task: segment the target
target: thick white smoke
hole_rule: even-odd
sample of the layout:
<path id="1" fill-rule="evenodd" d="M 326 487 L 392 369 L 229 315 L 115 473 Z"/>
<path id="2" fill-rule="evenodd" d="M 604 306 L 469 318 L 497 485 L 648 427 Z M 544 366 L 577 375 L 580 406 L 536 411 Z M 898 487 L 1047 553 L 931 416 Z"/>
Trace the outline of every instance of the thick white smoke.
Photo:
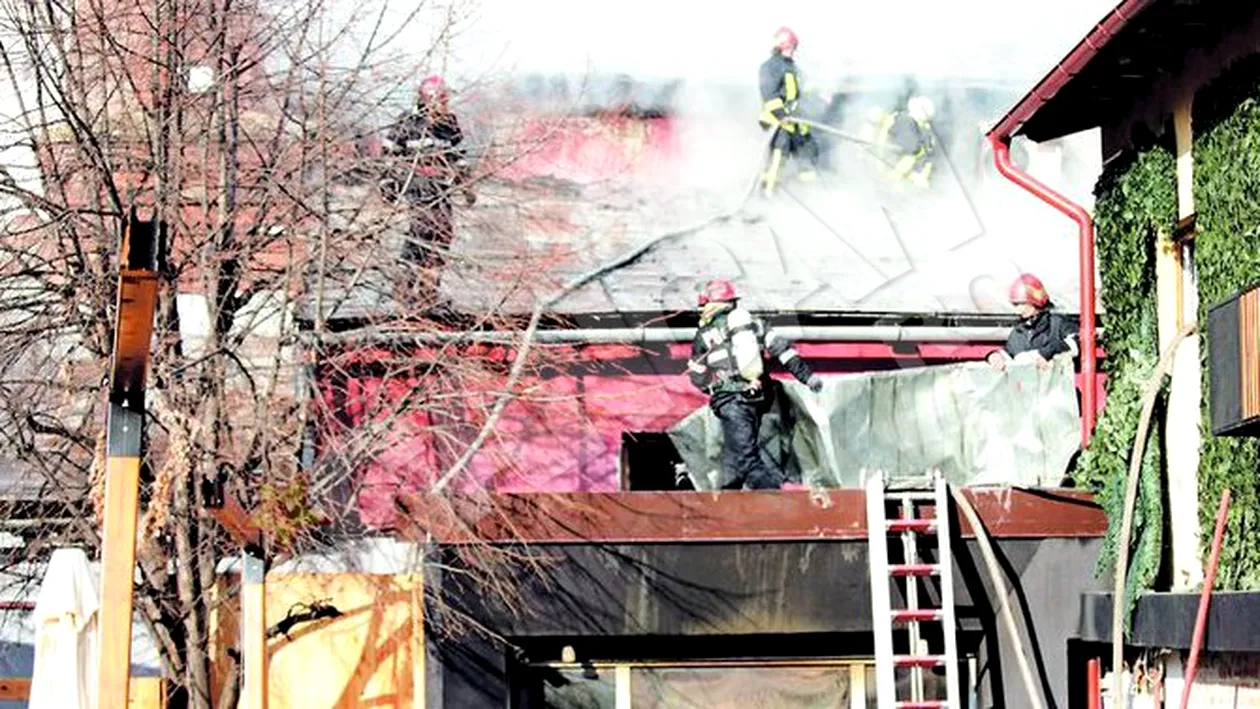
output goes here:
<path id="1" fill-rule="evenodd" d="M 805 0 L 792 3 L 769 3 L 750 0 L 711 0 L 703 1 L 649 0 L 621 3 L 594 3 L 581 0 L 477 0 L 474 23 L 453 49 L 461 67 L 480 72 L 493 65 L 518 71 L 567 72 L 589 65 L 599 73 L 623 72 L 645 78 L 679 77 L 707 81 L 741 81 L 754 72 L 772 33 L 780 25 L 792 26 L 801 37 L 800 59 L 820 75 L 841 76 L 848 74 L 912 74 L 923 77 L 1030 79 L 1043 73 L 1115 4 L 1112 0 L 1066 0 L 1052 5 L 991 0 L 886 0 L 877 3 L 845 1 Z"/>
<path id="2" fill-rule="evenodd" d="M 824 238 L 830 251 L 796 269 L 785 262 L 782 275 L 832 293 L 815 297 L 825 307 L 838 303 L 881 311 L 1005 312 L 1004 284 L 1020 270 L 1037 271 L 1062 307 L 1075 308 L 1079 291 L 1075 231 L 1071 222 L 998 176 L 981 141 L 982 132 L 1058 61 L 1113 5 L 1112 0 L 1070 0 L 1051 6 L 988 0 L 889 0 L 879 3 L 809 1 L 774 5 L 749 1 L 594 3 L 578 0 L 478 0 L 465 23 L 439 59 L 455 82 L 506 80 L 519 86 L 532 76 L 546 84 L 563 83 L 570 108 L 598 106 L 614 99 L 617 83 L 606 79 L 624 74 L 637 87 L 672 88 L 664 103 L 676 121 L 680 149 L 676 162 L 635 174 L 640 220 L 627 228 L 645 239 L 653 230 L 696 221 L 735 202 L 763 163 L 766 135 L 757 126 L 756 68 L 765 59 L 773 30 L 786 23 L 801 36 L 798 60 L 809 86 L 825 101 L 845 90 L 851 98 L 844 112 L 831 111 L 826 118 L 853 135 L 867 130 L 869 108 L 894 108 L 914 92 L 928 94 L 938 105 L 936 128 L 948 160 L 938 161 L 933 179 L 940 187 L 927 196 L 877 182 L 878 162 L 858 145 L 833 142 L 828 161 L 833 170 L 820 185 L 791 188 L 791 195 L 754 207 L 789 252 Z M 1035 175 L 1086 205 L 1100 166 L 1096 133 L 1040 146 L 1027 145 L 1021 158 Z M 739 261 L 743 253 L 719 242 L 719 249 Z"/>

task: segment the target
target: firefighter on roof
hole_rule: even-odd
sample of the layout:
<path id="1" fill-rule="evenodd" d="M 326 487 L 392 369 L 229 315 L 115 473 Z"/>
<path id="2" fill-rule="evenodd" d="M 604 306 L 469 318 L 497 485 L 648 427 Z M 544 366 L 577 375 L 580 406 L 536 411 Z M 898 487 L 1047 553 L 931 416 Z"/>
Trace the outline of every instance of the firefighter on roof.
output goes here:
<path id="1" fill-rule="evenodd" d="M 935 134 L 932 127 L 935 110 L 933 102 L 925 96 L 914 96 L 908 100 L 905 109 L 884 113 L 877 113 L 874 141 L 889 156 L 891 169 L 897 181 L 908 180 L 920 188 L 929 187 L 937 150 Z"/>
<path id="2" fill-rule="evenodd" d="M 759 439 L 761 419 L 769 409 L 768 376 L 763 350 L 780 361 L 792 375 L 816 393 L 822 390 L 822 381 L 801 358 L 789 342 L 737 303 L 737 295 L 731 282 L 715 278 L 707 283 L 699 297 L 700 321 L 688 366 L 691 383 L 710 396 L 710 407 L 721 423 L 723 436 L 722 464 L 727 480 L 723 489 L 777 489 L 783 485 L 783 473 L 762 458 Z"/>
<path id="3" fill-rule="evenodd" d="M 456 190 L 462 190 L 466 203 L 471 207 L 476 197 L 468 187 L 469 169 L 463 150 L 459 147 L 463 137 L 457 118 L 448 106 L 449 93 L 443 78 L 433 75 L 424 79 L 418 88 L 416 106 L 390 127 L 383 144 L 386 153 L 397 160 L 392 176 L 381 184 L 388 196 L 404 201 L 409 207 L 408 235 L 401 255 L 404 261 L 416 264 L 427 270 L 428 286 L 435 291 L 439 271 L 445 260 L 445 254 L 453 238 L 451 197 Z"/>
<path id="4" fill-rule="evenodd" d="M 767 196 L 772 195 L 779 179 L 786 155 L 805 158 L 810 165 L 799 173 L 797 178 L 808 181 L 815 177 L 819 158 L 819 149 L 807 125 L 795 123 L 790 119 L 798 110 L 801 93 L 800 76 L 793 58 L 798 42 L 796 35 L 788 27 L 782 27 L 774 34 L 774 44 L 771 55 L 760 67 L 760 90 L 763 103 L 760 118 L 763 129 L 774 129 L 769 160 L 762 177 L 762 185 Z"/>
<path id="5" fill-rule="evenodd" d="M 1040 280 L 1034 275 L 1025 273 L 1019 276 L 1009 287 L 1009 299 L 1021 321 L 1013 328 L 1003 349 L 995 351 L 988 356 L 987 361 L 999 370 L 1004 370 L 1010 362 L 1032 361 L 1042 368 L 1047 368 L 1054 357 L 1066 353 L 1076 356 L 1078 352 L 1076 325 L 1065 315 L 1052 311 L 1048 292 Z"/>

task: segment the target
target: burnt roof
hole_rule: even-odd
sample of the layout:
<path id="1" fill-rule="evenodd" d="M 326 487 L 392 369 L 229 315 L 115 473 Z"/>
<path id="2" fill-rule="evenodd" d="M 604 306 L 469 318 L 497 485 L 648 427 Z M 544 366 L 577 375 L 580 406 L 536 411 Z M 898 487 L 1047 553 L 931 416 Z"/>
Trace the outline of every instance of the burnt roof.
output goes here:
<path id="1" fill-rule="evenodd" d="M 681 110 L 694 111 L 697 106 L 687 103 L 689 94 L 701 93 L 723 108 L 751 102 L 755 107 L 759 102 L 755 84 L 686 80 L 676 77 L 639 77 L 621 73 L 568 74 L 533 72 L 471 88 L 458 104 L 459 110 L 468 115 L 486 114 L 498 118 L 508 106 L 514 111 L 572 116 L 587 116 L 614 113 L 642 117 L 671 115 Z M 839 76 L 835 81 L 819 81 L 820 77 L 813 77 L 814 93 L 829 97 L 864 97 L 893 104 L 919 93 L 937 97 L 966 91 L 1005 99 L 1020 90 L 1020 84 L 1007 79 L 974 77 L 926 78 L 900 74 Z"/>
<path id="2" fill-rule="evenodd" d="M 1061 248 L 1072 227 L 995 173 L 983 139 L 984 123 L 1018 94 L 1016 88 L 997 82 L 940 80 L 919 87 L 936 100 L 940 143 L 945 149 L 929 193 L 888 178 L 885 158 L 861 144 L 819 132 L 824 168 L 818 182 L 803 185 L 790 175 L 775 199 L 749 194 L 752 179 L 763 170 L 768 136 L 755 123 L 755 100 L 748 114 L 719 100 L 665 119 L 566 116 L 558 122 L 530 101 L 574 94 L 543 76 L 524 82 L 542 94 L 522 93 L 524 106 L 501 107 L 498 115 L 510 124 L 496 147 L 513 158 L 477 182 L 477 206 L 456 209 L 456 235 L 440 286 L 452 309 L 465 313 L 529 313 L 536 298 L 552 293 L 556 286 L 632 250 L 659 234 L 697 225 L 743 204 L 739 213 L 658 245 L 645 255 L 561 300 L 550 312 L 567 318 L 616 313 L 635 323 L 694 308 L 698 284 L 717 275 L 735 280 L 750 309 L 806 317 L 821 313 L 851 316 L 1008 315 L 1004 286 L 1016 273 L 1035 269 L 1061 305 L 1078 301 L 1076 256 Z M 401 311 L 394 292 L 416 275 L 393 257 L 328 275 L 322 300 L 328 320 L 367 321 Z M 898 76 L 851 81 L 839 87 L 821 119 L 857 135 L 869 127 L 868 108 L 895 103 L 906 87 Z M 399 254 L 406 219 L 400 216 L 375 236 L 390 254 Z M 623 96 L 666 97 L 670 83 L 631 84 Z M 347 205 L 375 203 L 375 193 L 367 185 L 344 189 Z M 1065 180 L 1078 188 L 1072 195 L 1087 200 L 1093 179 L 1076 168 Z M 1097 148 L 1065 145 L 1065 163 L 1084 164 Z M 471 154 L 480 154 L 477 112 L 467 103 Z M 299 317 L 314 320 L 313 300 L 305 298 Z M 655 98 L 636 104 L 644 114 L 662 106 Z"/>

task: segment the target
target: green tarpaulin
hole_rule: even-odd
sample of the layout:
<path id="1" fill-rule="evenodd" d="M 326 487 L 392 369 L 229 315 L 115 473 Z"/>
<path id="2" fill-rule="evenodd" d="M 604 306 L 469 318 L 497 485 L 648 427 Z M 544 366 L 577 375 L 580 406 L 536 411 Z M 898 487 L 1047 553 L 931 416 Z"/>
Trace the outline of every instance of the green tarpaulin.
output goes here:
<path id="1" fill-rule="evenodd" d="M 940 469 L 952 484 L 969 485 L 1057 486 L 1079 444 L 1080 417 L 1071 359 L 1061 356 L 1045 371 L 1032 364 L 1015 364 L 1002 373 L 981 362 L 927 367 L 828 378 L 823 392 L 815 395 L 795 381 L 781 382 L 762 427 L 763 454 L 783 467 L 788 478 L 815 487 L 858 487 L 867 471 L 881 471 L 892 477 L 920 477 L 929 469 Z M 720 465 L 721 429 L 708 407 L 697 410 L 669 431 L 697 490 L 718 489 L 727 478 Z"/>

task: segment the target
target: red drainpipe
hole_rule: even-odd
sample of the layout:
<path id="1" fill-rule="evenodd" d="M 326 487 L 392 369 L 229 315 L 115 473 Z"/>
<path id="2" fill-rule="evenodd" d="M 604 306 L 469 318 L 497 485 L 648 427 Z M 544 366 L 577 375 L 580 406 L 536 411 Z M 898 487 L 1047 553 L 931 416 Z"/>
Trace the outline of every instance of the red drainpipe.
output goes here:
<path id="1" fill-rule="evenodd" d="M 1091 216 L 1086 209 L 1053 190 L 1013 164 L 1009 152 L 1009 139 L 994 133 L 989 135 L 997 168 L 1007 178 L 1075 221 L 1079 231 L 1080 325 L 1082 384 L 1082 447 L 1088 446 L 1096 417 L 1096 362 L 1094 228 Z"/>
<path id="2" fill-rule="evenodd" d="M 1077 75 L 1118 32 L 1156 0 L 1122 0 L 1037 85 L 994 126 L 988 136 L 993 147 L 996 166 L 1003 175 L 1077 222 L 1080 235 L 1081 328 L 1082 352 L 1082 445 L 1087 447 L 1096 417 L 1096 372 L 1094 274 L 1094 231 L 1091 217 L 1084 209 L 1012 165 L 1009 155 L 1009 139 L 1018 129 Z"/>

